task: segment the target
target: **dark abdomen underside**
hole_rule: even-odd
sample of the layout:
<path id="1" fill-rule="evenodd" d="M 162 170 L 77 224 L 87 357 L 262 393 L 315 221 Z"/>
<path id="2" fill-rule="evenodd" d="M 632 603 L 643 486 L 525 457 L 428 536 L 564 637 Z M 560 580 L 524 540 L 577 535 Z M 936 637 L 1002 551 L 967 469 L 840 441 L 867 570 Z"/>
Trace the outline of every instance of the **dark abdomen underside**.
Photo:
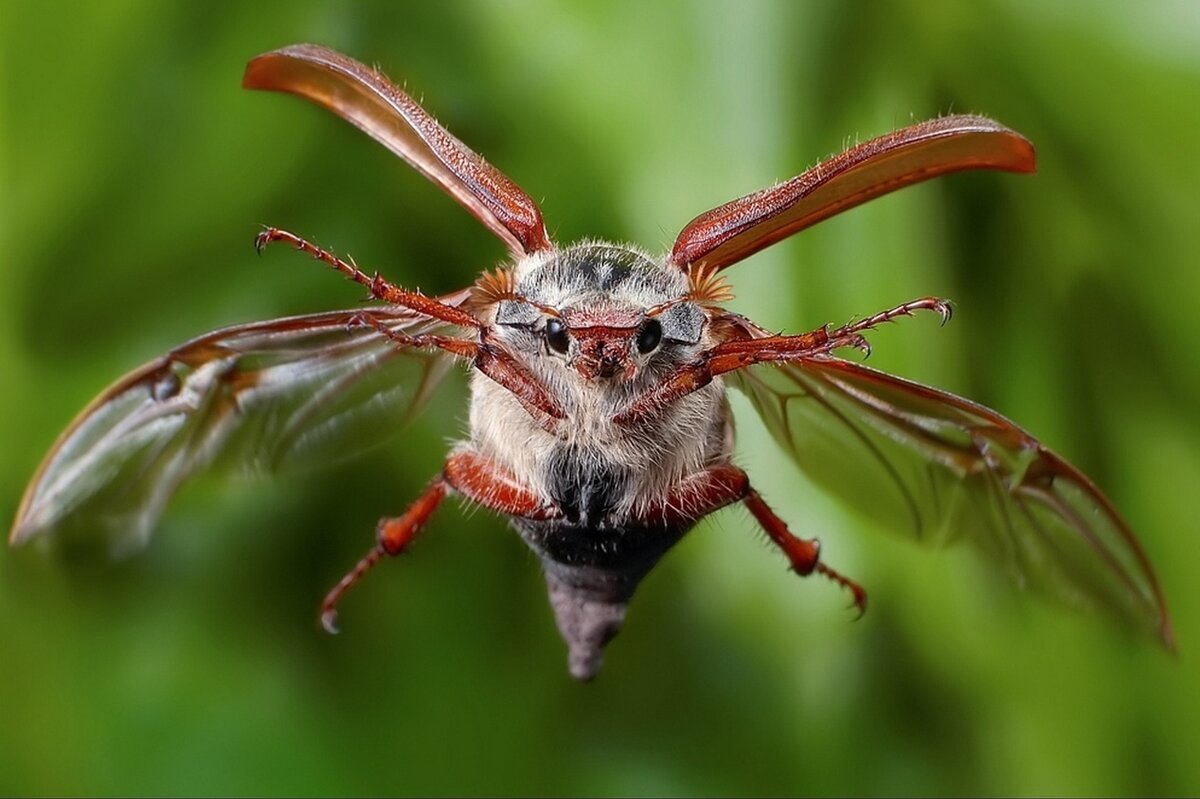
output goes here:
<path id="1" fill-rule="evenodd" d="M 546 478 L 552 496 L 566 518 L 549 522 L 512 518 L 512 525 L 541 560 L 556 621 L 568 645 L 570 670 L 575 677 L 589 680 L 601 668 L 603 647 L 620 629 L 628 602 L 641 580 L 690 527 L 643 523 L 618 513 L 634 485 L 635 474 L 612 463 L 599 452 L 563 447 L 550 458 Z"/>
<path id="2" fill-rule="evenodd" d="M 514 518 L 511 523 L 541 560 L 556 621 L 569 650 L 568 662 L 571 673 L 578 679 L 591 679 L 601 669 L 604 647 L 621 628 L 628 603 L 639 583 L 666 551 L 679 540 L 688 528 L 653 526 L 608 527 L 584 526 L 561 522 L 543 522 Z"/>

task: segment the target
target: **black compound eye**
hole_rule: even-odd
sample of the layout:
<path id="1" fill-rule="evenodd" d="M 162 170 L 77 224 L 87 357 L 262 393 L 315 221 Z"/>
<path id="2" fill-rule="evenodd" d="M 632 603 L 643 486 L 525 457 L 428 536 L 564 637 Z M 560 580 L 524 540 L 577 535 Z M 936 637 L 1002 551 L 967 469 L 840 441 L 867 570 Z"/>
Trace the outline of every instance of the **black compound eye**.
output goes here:
<path id="1" fill-rule="evenodd" d="M 661 342 L 662 336 L 662 327 L 659 321 L 655 319 L 650 319 L 642 324 L 637 337 L 637 345 L 639 352 L 644 354 L 652 351 L 657 348 Z"/>
<path id="2" fill-rule="evenodd" d="M 545 328 L 545 335 L 548 346 L 553 350 L 561 354 L 567 354 L 569 347 L 569 336 L 567 326 L 560 319 L 552 318 L 547 321 Z"/>

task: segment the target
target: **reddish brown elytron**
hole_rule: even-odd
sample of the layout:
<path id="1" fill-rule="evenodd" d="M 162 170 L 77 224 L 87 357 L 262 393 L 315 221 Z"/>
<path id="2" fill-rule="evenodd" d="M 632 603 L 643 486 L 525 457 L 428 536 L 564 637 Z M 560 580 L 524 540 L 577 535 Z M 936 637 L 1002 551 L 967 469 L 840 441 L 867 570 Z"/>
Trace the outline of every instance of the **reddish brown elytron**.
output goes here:
<path id="1" fill-rule="evenodd" d="M 320 619 L 332 632 L 340 599 L 384 556 L 404 553 L 449 492 L 505 516 L 540 559 L 573 676 L 593 678 L 641 579 L 698 520 L 727 505 L 742 502 L 799 575 L 822 574 L 850 591 L 861 614 L 867 603 L 866 590 L 824 563 L 818 541 L 796 537 L 732 462 L 734 437 L 725 391 L 743 390 L 777 440 L 812 478 L 879 517 L 882 525 L 931 543 L 966 539 L 1021 583 L 1152 630 L 1170 647 L 1174 639 L 1163 595 L 1148 559 L 1127 523 L 1087 477 L 998 413 L 951 394 L 884 374 L 834 354 L 842 349 L 869 351 L 866 334 L 886 322 L 927 310 L 950 319 L 948 302 L 928 296 L 849 324 L 792 335 L 773 334 L 724 306 L 734 298 L 721 270 L 796 232 L 879 195 L 937 176 L 973 168 L 1033 172 L 1035 155 L 1028 140 L 988 118 L 957 115 L 915 124 L 850 149 L 782 184 L 705 212 L 684 228 L 668 255 L 657 260 L 633 247 L 592 242 L 560 247 L 549 239 L 538 206 L 517 185 L 465 146 L 381 74 L 322 46 L 299 45 L 257 57 L 246 68 L 245 87 L 291 93 L 325 107 L 364 130 L 445 190 L 506 244 L 511 258 L 455 294 L 436 298 L 403 289 L 285 231 L 267 228 L 256 239 L 258 250 L 278 241 L 299 249 L 365 287 L 376 306 L 241 326 L 206 334 L 122 379 L 99 396 L 62 434 L 32 480 L 13 523 L 14 544 L 51 530 L 109 528 L 120 541 L 142 542 L 181 483 L 217 460 L 268 470 L 322 458 L 399 426 L 429 397 L 453 361 L 470 365 L 470 429 L 423 494 L 400 516 L 379 521 L 376 544 L 325 598 Z"/>

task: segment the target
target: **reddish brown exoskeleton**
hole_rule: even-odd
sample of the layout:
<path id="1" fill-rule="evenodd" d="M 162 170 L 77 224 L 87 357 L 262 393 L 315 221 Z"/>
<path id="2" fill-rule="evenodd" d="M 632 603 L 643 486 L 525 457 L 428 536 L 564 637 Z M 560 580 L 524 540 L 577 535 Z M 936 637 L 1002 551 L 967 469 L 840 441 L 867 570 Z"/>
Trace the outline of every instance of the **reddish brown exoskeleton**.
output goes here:
<path id="1" fill-rule="evenodd" d="M 1024 584 L 1104 608 L 1173 641 L 1158 579 L 1128 525 L 1090 480 L 1007 419 L 966 399 L 878 372 L 834 355 L 841 348 L 867 350 L 866 333 L 883 322 L 927 310 L 949 319 L 950 306 L 940 298 L 921 298 L 855 323 L 778 336 L 721 307 L 732 297 L 720 271 L 793 233 L 884 193 L 939 175 L 973 168 L 1033 172 L 1034 150 L 1023 137 L 983 116 L 950 116 L 916 124 L 849 149 L 794 178 L 701 215 L 686 226 L 663 259 L 624 245 L 590 242 L 560 247 L 550 240 L 534 200 L 450 134 L 381 74 L 325 48 L 302 44 L 261 56 L 249 63 L 244 86 L 292 93 L 322 105 L 366 131 L 455 198 L 509 247 L 510 259 L 456 294 L 435 298 L 405 290 L 287 232 L 268 228 L 257 238 L 258 249 L 279 241 L 308 253 L 364 286 L 379 306 L 233 327 L 197 338 L 117 382 L 88 407 L 61 436 L 36 474 L 16 515 L 12 543 L 73 523 L 107 527 L 144 541 L 168 500 L 186 479 L 218 458 L 249 466 L 274 466 L 317 453 L 355 424 L 393 425 L 425 399 L 455 358 L 471 366 L 470 434 L 452 450 L 442 471 L 403 515 L 380 521 L 376 546 L 327 596 L 320 618 L 332 630 L 338 600 L 378 559 L 403 552 L 449 492 L 506 516 L 541 560 L 573 676 L 592 678 L 640 580 L 697 521 L 725 505 L 743 503 L 801 576 L 819 572 L 850 590 L 861 612 L 866 591 L 824 563 L 816 540 L 796 537 L 732 462 L 733 435 L 725 392 L 730 385 L 746 393 L 778 440 L 813 477 L 854 475 L 825 481 L 852 500 L 865 498 L 895 527 L 928 540 L 970 539 Z"/>

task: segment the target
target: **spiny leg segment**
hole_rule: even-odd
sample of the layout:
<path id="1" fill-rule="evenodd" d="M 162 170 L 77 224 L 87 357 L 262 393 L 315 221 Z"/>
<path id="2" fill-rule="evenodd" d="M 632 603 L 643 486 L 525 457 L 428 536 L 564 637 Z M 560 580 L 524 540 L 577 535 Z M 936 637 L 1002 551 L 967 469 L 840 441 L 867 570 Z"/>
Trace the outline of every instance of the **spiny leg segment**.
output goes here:
<path id="1" fill-rule="evenodd" d="M 377 542 L 356 565 L 326 596 L 321 606 L 320 621 L 327 632 L 336 633 L 337 605 L 348 590 L 385 556 L 400 555 L 417 535 L 451 489 L 491 509 L 505 514 L 544 520 L 557 518 L 561 514 L 485 458 L 468 450 L 452 453 L 447 460 L 443 471 L 401 517 L 380 519 L 377 529 Z"/>
<path id="2" fill-rule="evenodd" d="M 869 356 L 871 348 L 862 333 L 903 316 L 913 316 L 917 310 L 929 310 L 940 314 L 943 325 L 950 319 L 952 311 L 948 300 L 932 297 L 925 297 L 905 303 L 857 322 L 834 328 L 827 326 L 799 335 L 740 338 L 719 343 L 701 354 L 695 362 L 684 364 L 664 378 L 659 385 L 634 400 L 629 407 L 614 417 L 616 424 L 633 425 L 657 413 L 680 398 L 709 384 L 715 376 L 761 363 L 797 361 L 828 354 L 837 349 L 851 347 L 859 349 Z"/>
<path id="3" fill-rule="evenodd" d="M 349 573 L 327 594 L 321 606 L 320 621 L 326 631 L 335 635 L 338 631 L 336 624 L 337 606 L 343 595 L 356 583 L 379 561 L 385 556 L 394 556 L 402 553 L 416 536 L 444 498 L 448 487 L 443 477 L 439 476 L 401 517 L 380 519 L 377 529 L 377 542 Z"/>
<path id="4" fill-rule="evenodd" d="M 784 553 L 797 575 L 806 576 L 815 572 L 830 579 L 851 592 L 860 617 L 867 608 L 867 593 L 861 585 L 824 564 L 819 558 L 820 544 L 817 539 L 801 539 L 790 532 L 785 522 L 773 512 L 758 493 L 752 488 L 745 472 L 729 463 L 710 468 L 686 478 L 671 489 L 660 503 L 639 513 L 638 521 L 649 524 L 660 520 L 671 526 L 694 521 L 720 508 L 741 500 L 770 538 Z"/>
<path id="5" fill-rule="evenodd" d="M 785 522 L 769 508 L 756 491 L 749 489 L 744 502 L 771 539 L 787 556 L 794 571 L 803 577 L 815 572 L 832 580 L 851 592 L 860 617 L 865 613 L 867 605 L 867 593 L 861 585 L 832 569 L 819 560 L 820 544 L 818 539 L 802 539 L 789 532 Z"/>
<path id="6" fill-rule="evenodd" d="M 533 418 L 542 422 L 545 428 L 553 432 L 555 421 L 565 419 L 567 415 L 560 405 L 521 363 L 504 350 L 490 345 L 486 338 L 486 330 L 481 330 L 481 341 L 477 342 L 433 334 L 408 335 L 395 331 L 371 312 L 362 312 L 354 317 L 350 323 L 370 326 L 400 347 L 437 348 L 472 362 L 473 366 L 512 393 Z"/>
<path id="7" fill-rule="evenodd" d="M 372 297 L 454 325 L 479 330 L 480 341 L 476 342 L 443 335 L 430 334 L 406 335 L 393 330 L 368 311 L 358 314 L 351 323 L 369 326 L 401 347 L 436 348 L 473 362 L 475 367 L 514 394 L 535 419 L 539 419 L 548 430 L 552 430 L 556 421 L 564 419 L 566 415 L 561 406 L 529 372 L 506 351 L 490 344 L 487 339 L 487 329 L 479 319 L 461 308 L 443 303 L 433 298 L 397 287 L 379 275 L 368 276 L 351 261 L 347 261 L 291 233 L 268 226 L 255 238 L 255 247 L 260 252 L 274 242 L 284 242 L 326 264 L 369 289 Z"/>
<path id="8" fill-rule="evenodd" d="M 369 290 L 372 298 L 408 308 L 424 315 L 462 327 L 477 329 L 483 326 L 481 321 L 461 308 L 446 304 L 418 292 L 402 289 L 379 275 L 369 276 L 360 270 L 352 261 L 348 262 L 319 247 L 289 232 L 266 226 L 255 238 L 255 249 L 261 253 L 269 244 L 283 242 L 327 264 Z"/>
<path id="9" fill-rule="evenodd" d="M 864 332 L 901 317 L 913 317 L 918 310 L 930 310 L 940 315 L 942 327 L 949 322 L 953 314 L 953 308 L 949 301 L 942 298 L 932 297 L 924 297 L 900 305 L 873 315 L 865 319 L 836 328 L 826 330 L 830 341 L 842 341 L 854 336 L 859 336 Z M 854 343 L 869 356 L 871 350 L 869 343 L 863 338 L 860 343 Z"/>

